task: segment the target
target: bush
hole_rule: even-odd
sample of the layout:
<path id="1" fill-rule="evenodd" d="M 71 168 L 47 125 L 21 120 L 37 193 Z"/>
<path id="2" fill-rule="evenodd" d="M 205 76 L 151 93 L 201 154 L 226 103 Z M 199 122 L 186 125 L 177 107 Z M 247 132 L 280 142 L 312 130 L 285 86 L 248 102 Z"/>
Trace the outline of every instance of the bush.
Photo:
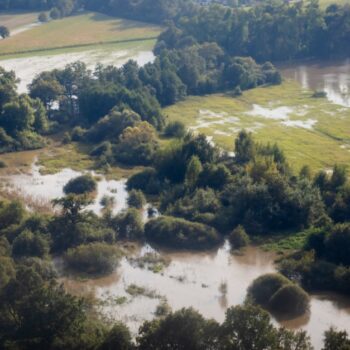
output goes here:
<path id="1" fill-rule="evenodd" d="M 103 156 L 107 158 L 112 159 L 113 154 L 112 149 L 112 144 L 108 141 L 106 141 L 97 146 L 91 151 L 90 155 L 94 157 L 99 157 Z"/>
<path id="2" fill-rule="evenodd" d="M 65 194 L 77 194 L 77 195 L 95 192 L 97 188 L 97 184 L 95 179 L 90 175 L 83 175 L 71 180 L 64 186 L 63 190 Z"/>
<path id="3" fill-rule="evenodd" d="M 8 227 L 12 225 L 16 225 L 21 223 L 24 218 L 25 214 L 25 209 L 22 203 L 18 201 L 7 202 L 3 201 L 4 202 L 0 202 L 0 230 Z"/>
<path id="4" fill-rule="evenodd" d="M 168 123 L 166 127 L 165 126 L 164 135 L 167 137 L 172 137 L 181 138 L 186 135 L 186 130 L 185 126 L 182 122 L 178 121 L 174 121 L 169 123 Z"/>
<path id="5" fill-rule="evenodd" d="M 287 278 L 280 274 L 276 273 L 272 274 L 266 274 L 255 279 L 248 289 L 248 295 L 254 302 L 258 304 L 266 307 L 268 304 L 272 295 L 273 295 L 282 287 L 286 285 L 291 283 Z"/>
<path id="6" fill-rule="evenodd" d="M 146 199 L 142 191 L 137 190 L 133 190 L 129 192 L 129 196 L 127 202 L 129 207 L 133 207 L 137 209 L 142 209 L 146 203 Z"/>
<path id="7" fill-rule="evenodd" d="M 59 19 L 61 17 L 61 13 L 57 7 L 54 7 L 50 12 L 50 18 L 52 18 L 54 20 Z"/>
<path id="8" fill-rule="evenodd" d="M 146 350 L 153 349 L 157 350 L 164 349 L 189 349 L 193 350 L 204 349 L 214 349 L 219 348 L 217 343 L 214 339 L 218 336 L 219 326 L 215 321 L 205 319 L 196 311 L 192 309 L 182 309 L 173 313 L 171 313 L 162 319 L 146 322 L 141 326 L 137 340 L 139 350 Z"/>
<path id="9" fill-rule="evenodd" d="M 331 231 L 326 237 L 324 243 L 325 247 L 324 249 L 326 257 L 328 260 L 337 264 L 342 264 L 346 266 L 350 266 L 350 224 L 338 224 L 333 227 Z"/>
<path id="10" fill-rule="evenodd" d="M 0 161 L 0 168 L 6 168 L 7 166 L 6 162 L 1 160 Z"/>
<path id="11" fill-rule="evenodd" d="M 303 315 L 309 308 L 309 296 L 302 288 L 295 284 L 289 284 L 280 288 L 271 298 L 269 302 L 269 308 L 274 312 L 281 314 L 292 316 L 296 316 Z"/>
<path id="12" fill-rule="evenodd" d="M 216 245 L 220 242 L 220 237 L 215 229 L 206 225 L 192 222 L 182 219 L 170 217 L 160 217 L 155 219 L 151 219 L 145 226 L 145 235 L 147 239 L 156 243 L 176 248 L 183 248 L 204 249 L 212 247 Z"/>
<path id="13" fill-rule="evenodd" d="M 15 277 L 16 273 L 13 260 L 11 258 L 7 257 L 1 257 L 0 255 L 0 290 L 6 286 L 9 282 L 11 279 Z"/>
<path id="14" fill-rule="evenodd" d="M 236 249 L 240 249 L 248 245 L 250 241 L 249 237 L 246 232 L 243 226 L 239 225 L 233 230 L 229 237 L 229 241 L 230 241 L 232 248 Z"/>
<path id="15" fill-rule="evenodd" d="M 68 267 L 72 269 L 77 271 L 95 275 L 112 273 L 111 272 L 115 269 L 118 264 L 121 255 L 119 250 L 114 246 L 109 245 L 105 243 L 96 243 L 92 243 L 85 245 L 81 245 L 76 248 L 70 248 L 67 252 L 64 257 L 66 263 Z"/>
<path id="16" fill-rule="evenodd" d="M 24 230 L 15 240 L 14 239 L 12 252 L 14 256 L 20 257 L 25 256 L 30 256 L 41 257 L 45 256 L 48 252 L 49 248 L 48 243 L 40 234 L 34 234 L 28 230 Z"/>
<path id="17" fill-rule="evenodd" d="M 304 314 L 309 308 L 309 296 L 301 287 L 279 274 L 266 274 L 256 279 L 248 290 L 248 297 L 250 298 L 256 303 L 268 309 L 273 313 L 284 316 L 293 317 Z"/>
<path id="18" fill-rule="evenodd" d="M 132 338 L 129 330 L 123 323 L 119 322 L 118 321 L 108 333 L 102 344 L 99 346 L 98 350 L 109 350 L 113 349 L 124 350 L 130 350 L 134 349 L 133 343 L 132 342 Z"/>
<path id="19" fill-rule="evenodd" d="M 157 177 L 157 173 L 155 169 L 153 168 L 147 168 L 142 171 L 130 177 L 127 182 L 127 186 L 128 190 L 134 189 L 138 190 L 142 190 L 143 192 L 147 194 L 154 195 L 159 194 L 159 193 L 161 189 L 161 185 L 160 181 Z"/>
<path id="20" fill-rule="evenodd" d="M 112 223 L 113 229 L 118 233 L 118 238 L 131 239 L 139 239 L 143 237 L 144 233 L 144 227 L 141 215 L 139 211 L 134 208 L 131 208 L 119 214 L 113 218 Z"/>
<path id="21" fill-rule="evenodd" d="M 5 26 L 0 26 L 0 36 L 3 40 L 4 39 L 10 36 L 10 32 L 8 28 Z"/>
<path id="22" fill-rule="evenodd" d="M 324 91 L 315 91 L 312 96 L 314 98 L 325 98 L 327 97 L 327 93 Z"/>
<path id="23" fill-rule="evenodd" d="M 48 16 L 45 12 L 41 12 L 38 17 L 38 21 L 44 23 L 49 21 L 49 17 Z"/>
<path id="24" fill-rule="evenodd" d="M 86 133 L 86 130 L 78 126 L 74 128 L 73 129 L 71 133 L 71 137 L 72 141 L 77 142 L 83 141 L 84 138 Z"/>

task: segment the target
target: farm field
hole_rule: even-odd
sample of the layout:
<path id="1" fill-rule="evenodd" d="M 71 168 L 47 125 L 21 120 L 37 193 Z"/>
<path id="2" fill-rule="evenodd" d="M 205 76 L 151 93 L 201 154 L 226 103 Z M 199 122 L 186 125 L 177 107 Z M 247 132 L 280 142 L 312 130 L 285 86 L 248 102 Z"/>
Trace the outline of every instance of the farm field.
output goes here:
<path id="1" fill-rule="evenodd" d="M 113 18 L 97 13 L 89 12 L 79 15 L 65 18 L 47 23 L 9 38 L 0 42 L 0 55 L 16 54 L 28 52 L 44 51 L 48 52 L 54 49 L 64 49 L 68 52 L 75 48 L 87 46 L 99 45 L 103 43 L 112 43 L 130 41 L 134 41 L 151 40 L 159 35 L 161 28 L 157 26 L 134 21 Z"/>
<path id="2" fill-rule="evenodd" d="M 4 25 L 5 26 L 11 31 L 12 31 L 18 28 L 32 24 L 36 22 L 38 17 L 39 12 L 33 12 L 7 11 L 9 12 L 0 13 L 0 25 Z"/>
<path id="3" fill-rule="evenodd" d="M 298 170 L 307 163 L 314 171 L 331 168 L 335 163 L 344 164 L 350 164 L 350 128 L 348 108 L 333 103 L 324 98 L 312 98 L 313 91 L 303 89 L 296 81 L 287 80 L 279 86 L 262 87 L 244 92 L 242 96 L 234 98 L 227 95 L 220 94 L 202 97 L 191 97 L 186 100 L 163 110 L 169 119 L 182 121 L 192 131 L 204 133 L 218 145 L 229 151 L 233 151 L 235 135 L 243 128 L 253 133 L 257 140 L 263 142 L 277 143 L 285 152 L 294 170 Z"/>

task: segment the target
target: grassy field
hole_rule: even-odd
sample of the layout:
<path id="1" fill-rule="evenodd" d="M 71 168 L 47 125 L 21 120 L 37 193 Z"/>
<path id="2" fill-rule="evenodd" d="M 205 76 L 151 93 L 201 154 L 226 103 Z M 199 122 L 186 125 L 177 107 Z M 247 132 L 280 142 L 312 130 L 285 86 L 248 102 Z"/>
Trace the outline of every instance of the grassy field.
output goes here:
<path id="1" fill-rule="evenodd" d="M 21 33 L 0 42 L 0 55 L 24 53 L 24 52 L 47 51 L 54 49 L 71 49 L 75 47 L 87 47 L 104 43 L 111 43 L 133 41 L 151 40 L 159 35 L 161 28 L 157 26 L 134 21 L 113 18 L 102 14 L 89 12 L 77 16 L 69 17 L 60 20 L 52 21 L 43 25 Z"/>
<path id="2" fill-rule="evenodd" d="M 331 168 L 335 163 L 344 164 L 350 164 L 350 117 L 347 109 L 333 104 L 324 98 L 312 98 L 312 92 L 302 90 L 298 83 L 291 81 L 285 81 L 281 86 L 262 87 L 247 91 L 240 97 L 236 98 L 220 94 L 202 97 L 191 97 L 187 100 L 165 109 L 164 112 L 170 120 L 180 120 L 188 127 L 194 131 L 204 133 L 210 137 L 220 146 L 233 152 L 235 135 L 243 128 L 252 132 L 258 141 L 278 143 L 285 152 L 293 168 L 298 171 L 305 163 L 315 170 Z"/>
<path id="3" fill-rule="evenodd" d="M 28 12 L 13 11 L 9 12 L 0 13 L 0 25 L 4 25 L 5 26 L 11 31 L 24 26 L 37 22 L 38 14 L 38 12 Z"/>

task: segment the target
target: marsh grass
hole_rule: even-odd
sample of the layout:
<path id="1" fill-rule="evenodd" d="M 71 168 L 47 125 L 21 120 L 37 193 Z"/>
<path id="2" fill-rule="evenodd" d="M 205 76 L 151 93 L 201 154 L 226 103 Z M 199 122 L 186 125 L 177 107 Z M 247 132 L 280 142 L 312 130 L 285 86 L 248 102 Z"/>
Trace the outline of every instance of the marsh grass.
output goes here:
<path id="1" fill-rule="evenodd" d="M 151 253 L 146 253 L 145 255 L 136 258 L 132 257 L 128 259 L 131 264 L 138 267 L 143 269 L 147 269 L 155 273 L 159 273 L 163 271 L 169 265 L 171 261 L 170 258 L 161 256 L 161 255 L 156 253 L 150 252 Z"/>
<path id="2" fill-rule="evenodd" d="M 300 250 L 304 247 L 306 243 L 309 236 L 313 233 L 312 229 L 302 231 L 298 232 L 293 232 L 276 235 L 270 237 L 261 242 L 260 241 L 261 246 L 264 250 L 273 251 L 282 254 L 288 252 Z"/>
<path id="3" fill-rule="evenodd" d="M 20 189 L 4 186 L 0 187 L 0 198 L 12 201 L 18 200 L 24 203 L 30 211 L 31 211 L 43 214 L 51 214 L 55 212 L 55 211 L 50 200 L 39 199 L 31 195 L 26 194 L 19 190 Z"/>
<path id="4" fill-rule="evenodd" d="M 242 96 L 234 98 L 223 94 L 217 94 L 203 97 L 193 96 L 173 106 L 164 109 L 163 111 L 170 121 L 181 120 L 188 128 L 196 127 L 196 132 L 201 132 L 213 137 L 214 142 L 228 151 L 234 151 L 234 138 L 242 128 L 252 131 L 257 141 L 264 142 L 278 143 L 285 152 L 292 167 L 298 172 L 306 163 L 315 172 L 320 169 L 330 168 L 336 163 L 346 165 L 350 163 L 350 150 L 346 147 L 350 142 L 350 117 L 347 110 L 324 99 L 318 99 L 312 98 L 313 91 L 303 91 L 299 84 L 293 81 L 284 81 L 282 85 L 255 88 L 244 92 Z M 308 120 L 314 120 L 318 122 L 310 129 L 282 125 L 282 121 L 247 113 L 252 110 L 254 105 L 273 110 L 283 107 L 288 107 L 291 111 L 288 117 L 290 121 L 306 122 Z M 207 117 L 199 114 L 201 110 L 213 112 L 217 117 Z M 204 122 L 221 121 L 222 125 L 218 123 L 205 125 Z M 222 112 L 227 113 L 223 116 L 219 116 Z"/>
<path id="5" fill-rule="evenodd" d="M 152 290 L 146 287 L 139 286 L 135 284 L 131 284 L 126 288 L 126 292 L 132 296 L 133 297 L 143 296 L 152 299 L 159 299 L 162 297 L 154 290 Z"/>

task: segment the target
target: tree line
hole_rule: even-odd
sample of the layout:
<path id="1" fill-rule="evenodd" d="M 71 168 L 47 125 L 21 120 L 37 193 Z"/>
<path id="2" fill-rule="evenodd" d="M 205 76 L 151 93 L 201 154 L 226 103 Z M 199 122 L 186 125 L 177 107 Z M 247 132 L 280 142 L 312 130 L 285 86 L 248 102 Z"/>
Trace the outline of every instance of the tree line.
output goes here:
<path id="1" fill-rule="evenodd" d="M 325 58 L 349 55 L 349 50 L 346 44 L 350 35 L 347 24 L 350 16 L 350 10 L 349 6 L 331 5 L 325 10 L 321 9 L 317 1 L 290 3 L 282 1 L 262 3 L 249 9 L 231 9 L 226 7 L 215 5 L 207 7 L 200 7 L 195 15 L 183 16 L 178 20 L 174 20 L 172 25 L 159 37 L 158 46 L 169 48 L 184 47 L 189 40 L 199 42 L 215 42 L 229 54 L 237 56 L 250 56 L 260 62 L 268 60 L 275 61 L 283 61 L 293 59 L 310 57 Z"/>
<path id="2" fill-rule="evenodd" d="M 250 56 L 259 62 L 268 61 L 281 61 L 298 58 L 312 57 L 325 58 L 337 56 L 347 56 L 350 52 L 347 44 L 349 37 L 348 23 L 350 15 L 350 7 L 332 4 L 324 10 L 320 8 L 317 0 L 303 1 L 295 3 L 290 3 L 283 1 L 265 2 L 257 3 L 249 8 L 234 8 L 216 4 L 208 6 L 201 6 L 197 2 L 184 0 L 144 0 L 135 2 L 131 0 L 36 0 L 18 0 L 12 1 L 0 0 L 0 8 L 5 9 L 57 9 L 60 16 L 66 16 L 81 8 L 102 12 L 111 15 L 166 25 L 168 29 L 159 39 L 158 45 L 169 49 L 190 47 L 195 41 L 201 44 L 209 42 L 216 43 L 226 52 L 232 56 Z"/>

